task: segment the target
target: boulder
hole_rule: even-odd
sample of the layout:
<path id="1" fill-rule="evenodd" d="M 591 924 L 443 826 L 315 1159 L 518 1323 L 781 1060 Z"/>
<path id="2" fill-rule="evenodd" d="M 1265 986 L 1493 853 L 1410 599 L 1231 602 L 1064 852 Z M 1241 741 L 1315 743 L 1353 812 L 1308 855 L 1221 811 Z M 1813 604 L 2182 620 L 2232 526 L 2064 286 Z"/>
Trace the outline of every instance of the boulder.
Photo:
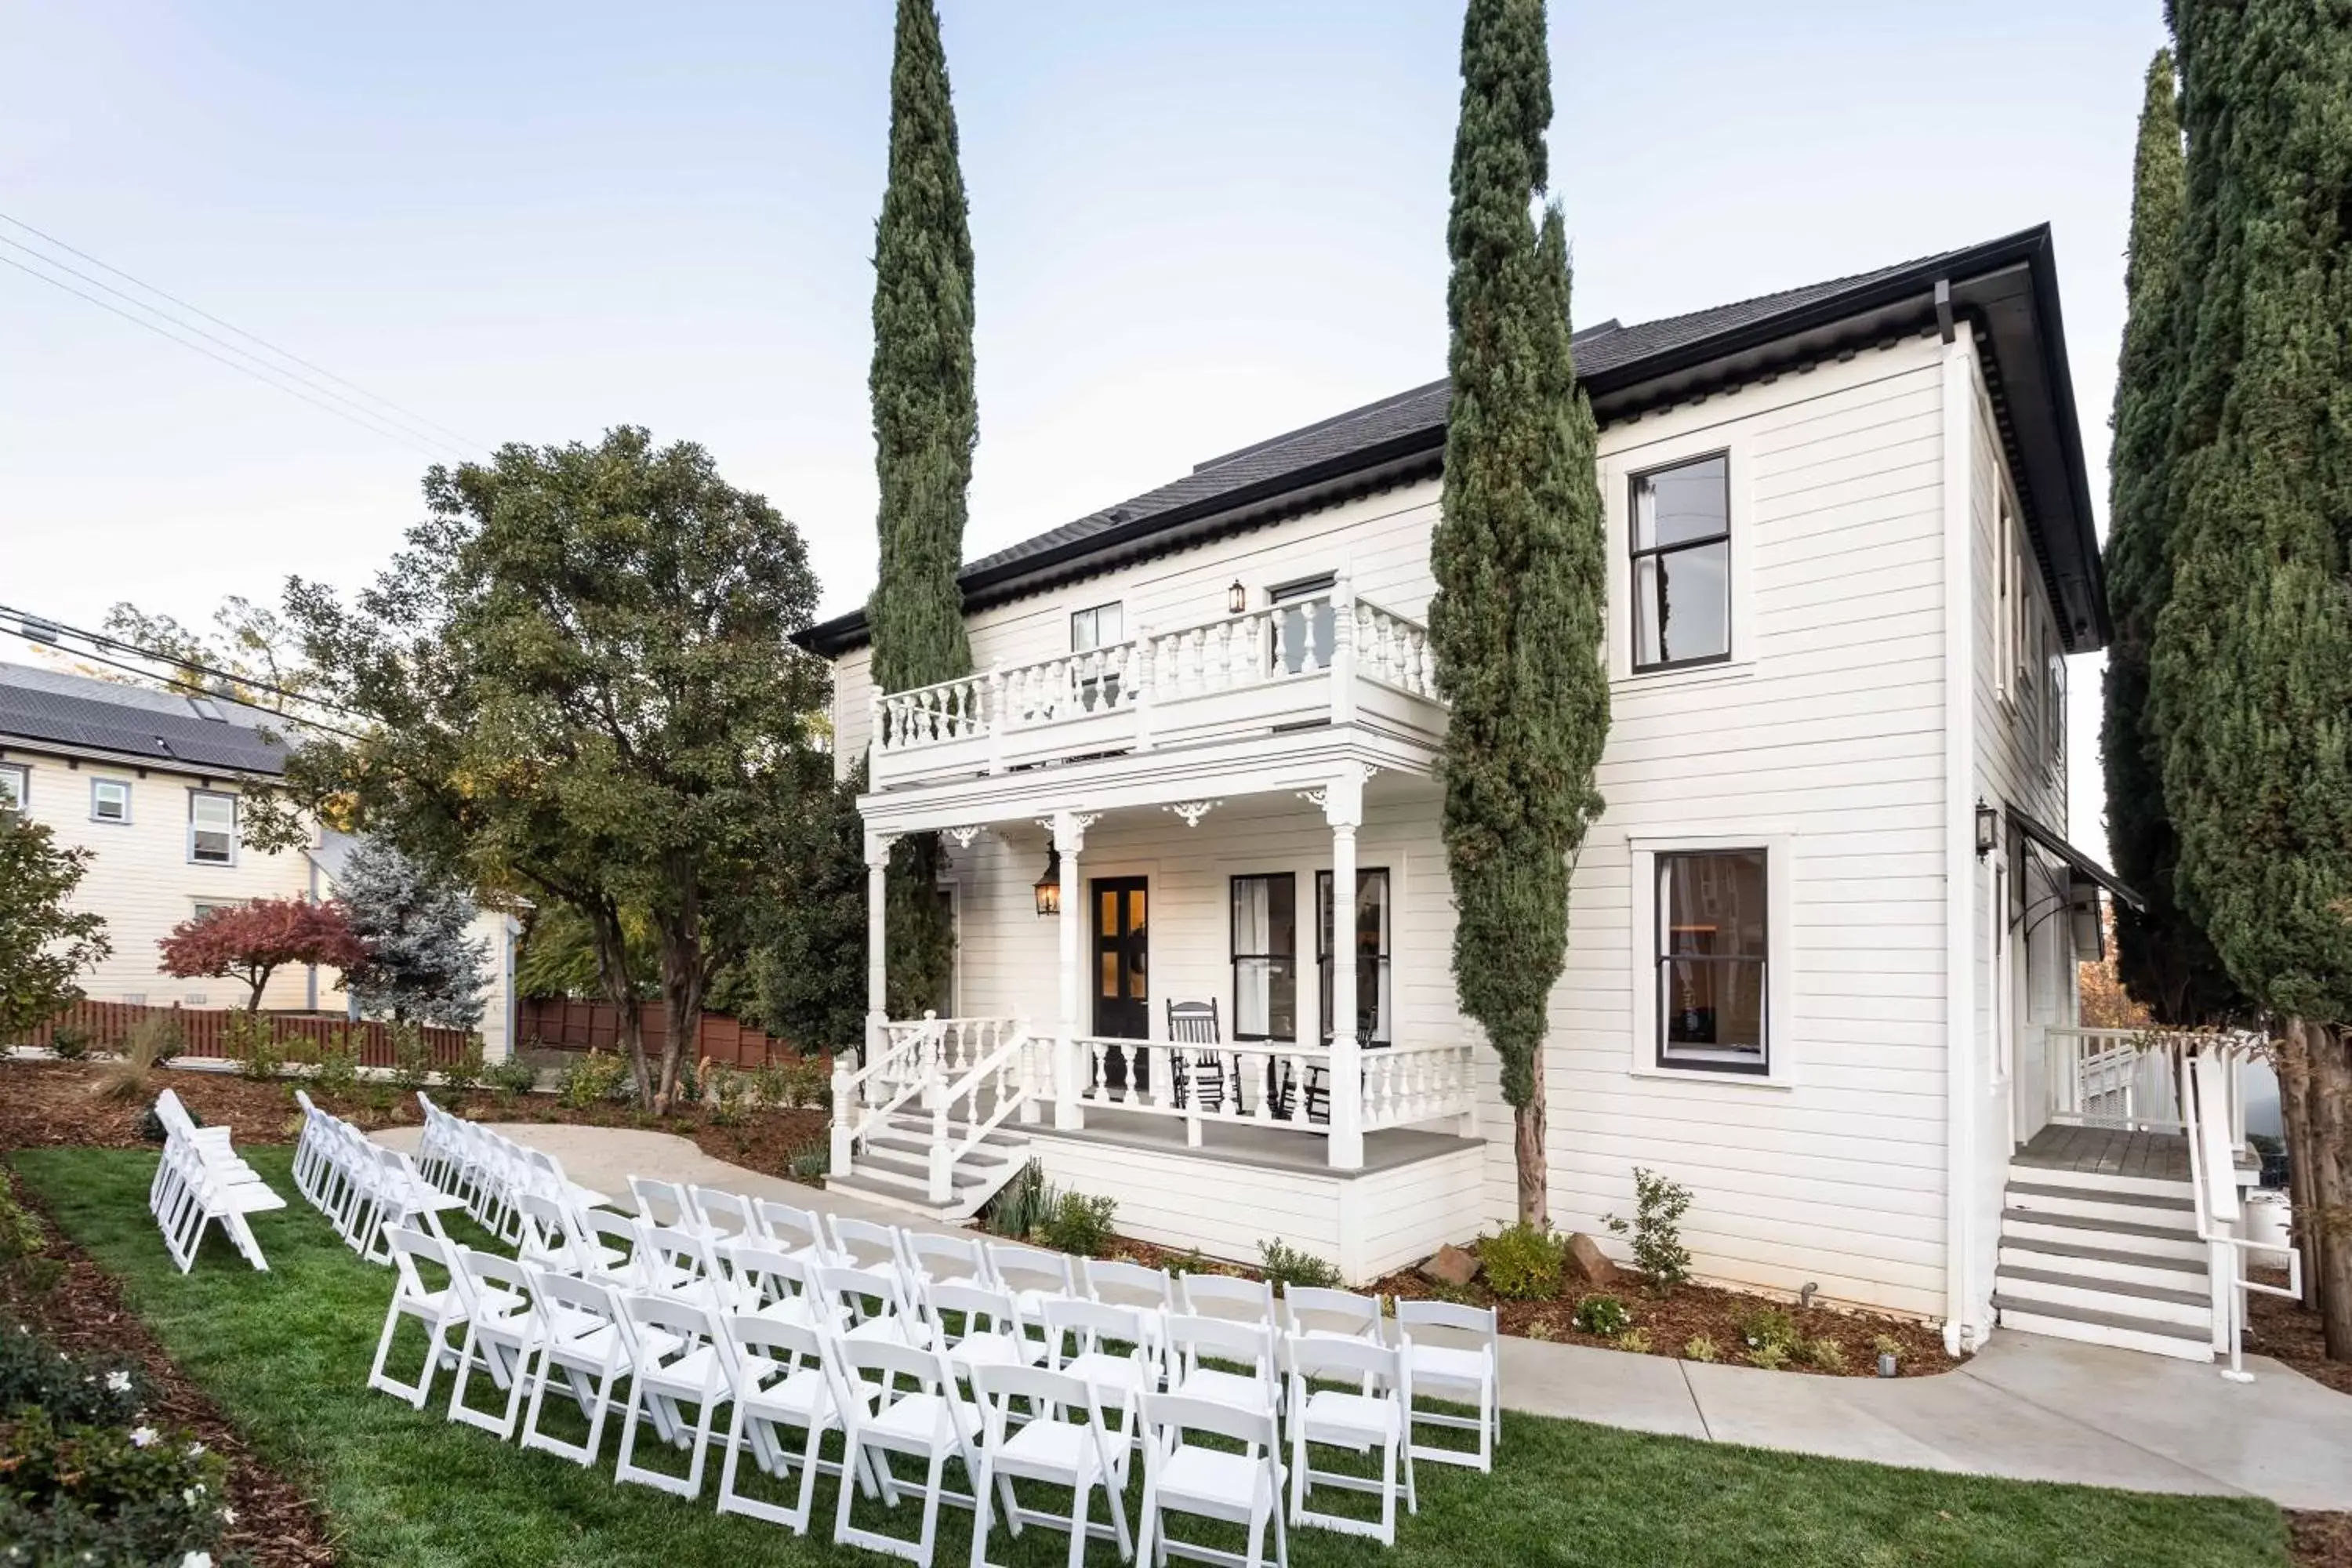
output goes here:
<path id="1" fill-rule="evenodd" d="M 1620 1270 L 1591 1237 L 1583 1233 L 1574 1233 L 1568 1237 L 1567 1247 L 1570 1259 L 1587 1282 L 1597 1287 L 1610 1287 L 1620 1283 Z"/>
<path id="2" fill-rule="evenodd" d="M 1418 1272 L 1426 1279 L 1457 1289 L 1466 1287 L 1477 1274 L 1480 1266 L 1475 1255 L 1462 1247 L 1448 1243 L 1419 1266 Z"/>

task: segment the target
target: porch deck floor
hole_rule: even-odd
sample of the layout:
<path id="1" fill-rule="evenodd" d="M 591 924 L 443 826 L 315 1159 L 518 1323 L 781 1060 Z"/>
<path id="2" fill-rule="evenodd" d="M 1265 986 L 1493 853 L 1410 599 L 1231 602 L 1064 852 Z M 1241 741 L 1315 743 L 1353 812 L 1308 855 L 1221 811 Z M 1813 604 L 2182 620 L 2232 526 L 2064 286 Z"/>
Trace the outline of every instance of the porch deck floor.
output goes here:
<path id="1" fill-rule="evenodd" d="M 2191 1173 L 2188 1138 L 2182 1133 L 2136 1131 L 2053 1123 L 2044 1127 L 2011 1157 L 2013 1164 L 2083 1173 L 2189 1182 Z"/>
<path id="2" fill-rule="evenodd" d="M 1482 1146 L 1481 1141 L 1418 1129 L 1385 1129 L 1366 1133 L 1363 1169 L 1357 1172 L 1332 1171 L 1328 1166 L 1328 1142 L 1322 1135 L 1280 1128 L 1212 1121 L 1203 1122 L 1202 1146 L 1186 1147 L 1186 1123 L 1180 1118 L 1117 1110 L 1091 1105 L 1086 1109 L 1086 1127 L 1076 1131 L 1056 1131 L 1048 1121 L 1034 1126 L 1008 1125 L 1007 1130 L 1034 1138 L 1074 1139 L 1182 1152 L 1192 1157 L 1244 1164 L 1326 1174 L 1343 1179 L 1392 1169 Z"/>

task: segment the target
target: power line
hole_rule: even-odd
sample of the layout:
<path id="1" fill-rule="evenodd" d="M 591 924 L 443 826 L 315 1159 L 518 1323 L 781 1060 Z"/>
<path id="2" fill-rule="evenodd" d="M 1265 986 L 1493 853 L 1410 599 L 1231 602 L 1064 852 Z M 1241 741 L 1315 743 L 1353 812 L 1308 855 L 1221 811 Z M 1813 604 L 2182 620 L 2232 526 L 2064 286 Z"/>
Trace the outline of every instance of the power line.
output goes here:
<path id="1" fill-rule="evenodd" d="M 150 293 L 266 349 L 272 353 L 406 416 L 411 421 L 483 452 L 491 449 L 488 444 L 443 426 L 391 399 L 357 384 L 141 279 L 10 214 L 0 212 L 0 220 L 36 237 L 44 242 L 130 282 Z"/>
<path id="2" fill-rule="evenodd" d="M 281 376 L 351 409 L 366 417 L 438 447 L 446 446 L 425 430 L 407 427 L 357 401 L 330 388 L 307 382 L 221 336 L 175 318 L 124 290 L 58 261 L 38 250 L 0 235 L 0 246 L 9 247 L 51 268 L 112 295 L 176 328 L 206 340 L 273 375 Z"/>
<path id="3" fill-rule="evenodd" d="M 435 460 L 446 460 L 449 455 L 446 450 L 424 445 L 405 432 L 365 419 L 356 414 L 315 397 L 302 384 L 275 379 L 252 366 L 239 363 L 150 321 L 79 289 L 64 280 L 26 266 L 7 257 L 0 255 L 0 265 L 7 266 L 136 324 L 349 423 L 397 442 Z"/>

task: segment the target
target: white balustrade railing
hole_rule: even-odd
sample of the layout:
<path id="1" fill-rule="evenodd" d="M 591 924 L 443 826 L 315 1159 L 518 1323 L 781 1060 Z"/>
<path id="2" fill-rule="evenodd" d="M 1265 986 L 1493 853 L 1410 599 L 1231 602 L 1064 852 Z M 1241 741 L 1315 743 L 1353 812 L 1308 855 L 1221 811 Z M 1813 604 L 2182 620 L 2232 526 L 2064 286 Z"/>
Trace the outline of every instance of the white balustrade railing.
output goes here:
<path id="1" fill-rule="evenodd" d="M 928 1013 L 922 1019 L 885 1022 L 868 1060 L 853 1073 L 843 1058 L 836 1058 L 832 1115 L 833 1166 L 838 1171 L 849 1170 L 855 1145 L 924 1089 L 957 1080 L 1022 1033 L 1017 1019 L 991 1017 L 941 1018 Z"/>
<path id="2" fill-rule="evenodd" d="M 1367 1131 L 1406 1126 L 1468 1114 L 1475 1110 L 1476 1082 L 1472 1047 L 1466 1042 L 1426 1042 L 1365 1049 L 1361 1054 L 1364 1074 L 1360 1126 Z"/>
<path id="3" fill-rule="evenodd" d="M 1000 1124 L 1034 1100 L 1046 1079 L 1041 1062 L 1051 1047 L 1031 1037 L 1024 1026 L 1016 1026 L 957 1079 L 943 1083 L 930 1100 L 931 1125 L 928 1189 L 932 1202 L 946 1203 L 953 1196 L 953 1169 Z"/>
<path id="4" fill-rule="evenodd" d="M 1007 734 L 1125 713 L 1136 733 L 1123 738 L 1141 747 L 1150 744 L 1150 710 L 1155 706 L 1325 676 L 1363 679 L 1434 703 L 1441 703 L 1427 627 L 1349 594 L 1343 586 L 1323 595 L 1286 601 L 1172 631 L 1142 631 L 1133 639 L 1108 647 L 982 672 L 920 688 L 872 695 L 873 748 L 879 758 L 959 742 L 988 742 L 990 769 L 1001 766 L 1001 742 Z"/>
<path id="5" fill-rule="evenodd" d="M 1280 1042 L 1198 1044 L 1081 1037 L 1077 1047 L 1076 1098 L 1083 1104 L 1112 1110 L 1328 1133 L 1332 1089 L 1328 1048 Z M 1360 1125 L 1366 1131 L 1459 1117 L 1475 1110 L 1476 1087 L 1471 1047 L 1465 1043 L 1432 1042 L 1361 1047 Z"/>

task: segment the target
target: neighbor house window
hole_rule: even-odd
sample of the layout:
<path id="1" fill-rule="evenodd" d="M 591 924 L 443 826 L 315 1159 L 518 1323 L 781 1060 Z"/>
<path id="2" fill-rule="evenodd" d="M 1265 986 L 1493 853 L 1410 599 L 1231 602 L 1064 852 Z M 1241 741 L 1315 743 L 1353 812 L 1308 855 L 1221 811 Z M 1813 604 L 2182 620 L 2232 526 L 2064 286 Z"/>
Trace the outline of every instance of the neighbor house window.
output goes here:
<path id="1" fill-rule="evenodd" d="M 237 800 L 235 795 L 215 792 L 190 791 L 188 858 L 193 862 L 207 864 L 235 864 L 237 822 Z"/>
<path id="2" fill-rule="evenodd" d="M 1659 1065 L 1763 1073 L 1768 1068 L 1767 1010 L 1768 985 L 1767 853 L 1759 849 L 1660 853 L 1655 857 L 1657 930 L 1654 941 Z"/>
<path id="3" fill-rule="evenodd" d="M 1640 671 L 1719 661 L 1730 657 L 1730 589 L 1731 558 L 1727 455 L 1716 455 L 1634 476 L 1632 480 L 1632 545 L 1634 640 L 1633 668 Z"/>
<path id="4" fill-rule="evenodd" d="M 1391 900 L 1389 872 L 1373 868 L 1358 872 L 1355 924 L 1352 937 L 1357 990 L 1355 1033 L 1360 1044 L 1383 1046 L 1391 1042 Z M 1334 977 L 1333 882 L 1331 871 L 1318 872 L 1318 949 L 1323 1033 L 1327 1041 L 1335 1031 Z"/>
<path id="5" fill-rule="evenodd" d="M 1290 873 L 1235 876 L 1231 880 L 1231 959 L 1234 981 L 1234 1033 L 1235 1039 L 1297 1039 L 1296 878 Z"/>
<path id="6" fill-rule="evenodd" d="M 93 778 L 91 782 L 91 818 L 97 822 L 128 823 L 131 819 L 131 784 L 124 779 Z"/>
<path id="7" fill-rule="evenodd" d="M 192 919 L 202 920 L 216 911 L 241 908 L 244 900 L 192 900 Z"/>
<path id="8" fill-rule="evenodd" d="M 16 813 L 25 811 L 29 791 L 29 770 L 22 764 L 0 765 L 0 811 Z"/>
<path id="9" fill-rule="evenodd" d="M 1332 660 L 1336 637 L 1336 614 L 1331 595 L 1336 584 L 1336 574 L 1328 574 L 1276 585 L 1268 591 L 1268 601 L 1274 611 L 1276 644 L 1272 658 L 1277 671 L 1294 674 L 1327 668 Z"/>
<path id="10" fill-rule="evenodd" d="M 1122 603 L 1115 602 L 1076 612 L 1071 616 L 1071 648 L 1073 655 L 1086 655 L 1119 646 L 1124 640 Z M 1080 705 L 1087 710 L 1109 707 L 1118 701 L 1119 688 L 1118 673 L 1089 677 L 1086 671 L 1087 661 L 1082 661 L 1078 687 Z"/>

